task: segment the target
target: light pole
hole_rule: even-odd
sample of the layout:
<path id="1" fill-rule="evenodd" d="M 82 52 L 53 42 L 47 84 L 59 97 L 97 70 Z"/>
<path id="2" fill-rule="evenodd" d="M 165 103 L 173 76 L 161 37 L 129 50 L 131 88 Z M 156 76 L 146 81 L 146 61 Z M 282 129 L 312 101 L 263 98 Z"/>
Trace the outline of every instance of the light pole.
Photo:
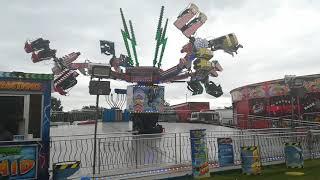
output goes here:
<path id="1" fill-rule="evenodd" d="M 96 159 L 97 143 L 96 145 L 97 137 L 97 125 L 99 114 L 99 95 L 109 95 L 111 90 L 110 87 L 110 81 L 101 81 L 102 78 L 109 78 L 110 76 L 110 66 L 106 66 L 96 65 L 97 66 L 93 66 L 91 72 L 91 79 L 89 85 L 89 94 L 92 95 L 96 95 L 96 115 L 95 122 L 94 137 L 93 154 L 94 152 L 93 159 L 93 175 L 95 174 L 96 170 Z M 94 81 L 93 78 L 98 78 L 98 81 Z"/>

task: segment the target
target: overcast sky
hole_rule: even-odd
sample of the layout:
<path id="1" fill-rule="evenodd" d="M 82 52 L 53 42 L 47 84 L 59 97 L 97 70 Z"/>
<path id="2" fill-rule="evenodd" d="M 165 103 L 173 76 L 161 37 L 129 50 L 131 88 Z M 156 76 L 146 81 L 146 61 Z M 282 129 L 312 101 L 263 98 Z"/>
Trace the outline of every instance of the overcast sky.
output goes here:
<path id="1" fill-rule="evenodd" d="M 25 40 L 40 37 L 51 40 L 51 47 L 58 50 L 57 55 L 61 56 L 76 51 L 80 51 L 81 55 L 76 62 L 82 62 L 87 59 L 93 62 L 105 63 L 109 61 L 108 57 L 100 54 L 99 39 L 114 41 L 116 48 L 116 54 L 126 53 L 120 31 L 122 24 L 119 9 L 122 7 L 127 20 L 132 19 L 138 45 L 137 50 L 141 65 L 152 65 L 155 43 L 154 39 L 161 5 L 165 6 L 164 17 L 170 18 L 167 32 L 168 42 L 164 56 L 162 69 L 166 69 L 176 65 L 182 55 L 179 50 L 188 40 L 173 24 L 178 14 L 192 1 L 174 0 L 161 1 L 157 0 L 125 0 L 103 1 L 70 0 L 40 1 L 30 0 L 26 1 L 12 0 L 0 2 L 0 20 L 2 24 L 0 30 L 0 71 L 18 71 L 42 73 L 51 73 L 52 62 L 31 63 L 30 55 L 25 53 L 23 48 Z M 263 1 L 251 0 L 204 0 L 192 2 L 198 5 L 199 9 L 207 15 L 208 20 L 197 32 L 196 37 L 211 38 L 218 37 L 232 32 L 236 34 L 240 43 L 245 47 L 234 57 L 222 52 L 216 52 L 214 58 L 219 61 L 224 69 L 217 77 L 210 80 L 222 85 L 224 94 L 221 98 L 215 98 L 206 94 L 194 96 L 187 90 L 187 85 L 183 83 L 175 84 L 166 84 L 165 97 L 170 104 L 185 102 L 187 97 L 188 101 L 210 101 L 211 107 L 221 107 L 231 105 L 230 90 L 251 83 L 274 79 L 282 78 L 287 74 L 303 75 L 318 73 L 320 62 L 318 47 L 320 47 L 320 1 L 268 0 Z M 72 89 L 69 96 L 63 97 L 54 92 L 53 96 L 60 98 L 65 110 L 78 109 L 85 105 L 95 104 L 95 97 L 89 95 L 88 90 L 89 78 L 81 75 L 78 79 L 79 83 Z M 124 88 L 129 84 L 112 80 L 112 88 Z M 100 104 L 107 107 L 105 99 L 101 98 Z"/>

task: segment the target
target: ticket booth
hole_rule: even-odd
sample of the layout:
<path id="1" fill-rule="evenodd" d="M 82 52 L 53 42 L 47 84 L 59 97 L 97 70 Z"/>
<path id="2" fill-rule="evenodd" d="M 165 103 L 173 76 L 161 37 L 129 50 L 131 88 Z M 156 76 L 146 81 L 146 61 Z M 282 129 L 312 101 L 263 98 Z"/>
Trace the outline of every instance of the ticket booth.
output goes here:
<path id="1" fill-rule="evenodd" d="M 17 72 L 0 72 L 0 179 L 49 179 L 48 166 L 49 168 L 49 137 L 51 100 L 51 83 L 53 78 L 53 74 L 40 74 Z"/>

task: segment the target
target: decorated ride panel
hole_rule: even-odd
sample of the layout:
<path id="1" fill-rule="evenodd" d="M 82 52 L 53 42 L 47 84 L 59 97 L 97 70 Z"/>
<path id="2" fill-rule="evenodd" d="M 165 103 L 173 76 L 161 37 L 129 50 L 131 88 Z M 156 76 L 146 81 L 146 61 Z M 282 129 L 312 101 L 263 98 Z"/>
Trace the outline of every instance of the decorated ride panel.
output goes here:
<path id="1" fill-rule="evenodd" d="M 204 129 L 193 129 L 195 130 L 190 130 L 190 136 L 191 150 L 192 170 L 193 177 L 196 179 L 210 177 L 210 174 L 208 160 L 208 152 L 206 134 L 206 130 Z"/>
<path id="2" fill-rule="evenodd" d="M 162 112 L 164 107 L 164 86 L 147 86 L 131 85 L 133 86 L 128 86 L 127 91 L 127 109 L 132 112 L 143 113 L 141 112 L 148 113 L 155 113 Z"/>
<path id="3" fill-rule="evenodd" d="M 259 148 L 256 146 L 249 146 L 247 147 L 241 147 L 241 152 L 242 170 L 243 174 L 247 174 L 248 175 L 252 174 L 254 175 L 261 174 L 262 168 L 261 170 L 262 163 L 261 165 L 260 153 Z"/>
<path id="4" fill-rule="evenodd" d="M 147 82 L 158 83 L 160 78 L 160 73 L 158 68 L 150 66 L 141 66 L 139 67 L 130 67 L 126 68 L 126 72 L 127 82 Z"/>
<path id="5" fill-rule="evenodd" d="M 304 164 L 303 153 L 303 149 L 300 142 L 295 143 L 289 142 L 291 143 L 287 142 L 289 143 L 285 143 L 285 146 L 284 150 L 285 154 L 285 158 L 286 166 L 289 168 L 303 168 Z"/>
<path id="6" fill-rule="evenodd" d="M 263 82 L 242 87 L 235 89 L 230 92 L 232 97 L 232 101 L 235 102 L 243 100 L 247 100 L 252 99 L 269 97 L 280 96 L 284 96 L 289 95 L 289 89 L 288 85 L 285 84 L 284 79 L 280 79 L 278 80 Z M 304 81 L 303 85 L 307 93 L 309 93 L 320 92 L 320 74 L 315 74 L 317 75 L 302 76 L 296 77 L 303 80 Z"/>

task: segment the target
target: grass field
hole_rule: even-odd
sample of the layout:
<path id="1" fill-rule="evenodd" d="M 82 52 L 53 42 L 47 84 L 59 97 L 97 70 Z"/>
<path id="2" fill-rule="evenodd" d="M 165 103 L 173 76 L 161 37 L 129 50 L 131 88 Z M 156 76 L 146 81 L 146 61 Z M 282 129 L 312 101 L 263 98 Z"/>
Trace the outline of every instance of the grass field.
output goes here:
<path id="1" fill-rule="evenodd" d="M 210 178 L 204 178 L 205 180 L 209 179 L 216 180 L 320 180 L 320 160 L 306 160 L 304 163 L 304 168 L 300 169 L 287 169 L 285 165 L 285 164 L 266 166 L 262 167 L 262 173 L 263 174 L 254 176 L 255 175 L 243 175 L 241 171 L 241 169 L 235 170 L 224 171 L 212 173 Z M 287 172 L 302 172 L 305 174 L 300 176 L 293 176 L 284 174 Z M 190 176 L 184 176 L 186 177 L 172 178 L 173 179 L 184 179 L 194 179 Z"/>
<path id="2" fill-rule="evenodd" d="M 304 163 L 304 168 L 302 169 L 287 169 L 285 165 L 285 164 L 276 165 L 263 167 L 262 171 L 262 175 L 256 175 L 258 176 L 250 175 L 243 175 L 241 174 L 241 170 L 234 170 L 214 173 L 211 178 L 207 179 L 222 180 L 275 180 L 320 180 L 320 160 L 306 160 Z M 302 172 L 305 174 L 300 176 L 293 176 L 284 174 L 287 172 Z"/>

